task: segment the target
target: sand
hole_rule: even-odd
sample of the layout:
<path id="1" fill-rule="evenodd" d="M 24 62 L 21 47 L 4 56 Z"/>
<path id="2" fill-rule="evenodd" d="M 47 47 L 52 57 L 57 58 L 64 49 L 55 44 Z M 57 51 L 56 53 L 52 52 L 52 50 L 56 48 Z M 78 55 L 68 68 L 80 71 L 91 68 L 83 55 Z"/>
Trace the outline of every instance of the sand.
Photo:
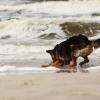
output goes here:
<path id="1" fill-rule="evenodd" d="M 37 73 L 22 75 L 14 75 L 0 76 L 0 100 L 100 100 L 100 73 L 96 73 L 96 72 L 94 73 Z"/>

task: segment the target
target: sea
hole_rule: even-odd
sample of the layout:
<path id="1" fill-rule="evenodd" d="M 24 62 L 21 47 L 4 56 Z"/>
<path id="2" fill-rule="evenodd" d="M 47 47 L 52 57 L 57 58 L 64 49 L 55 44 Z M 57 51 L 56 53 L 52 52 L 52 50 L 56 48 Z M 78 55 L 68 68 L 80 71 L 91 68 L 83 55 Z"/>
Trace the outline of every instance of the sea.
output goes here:
<path id="1" fill-rule="evenodd" d="M 55 45 L 61 42 L 74 35 L 81 34 L 88 36 L 89 39 L 95 39 L 100 38 L 100 0 L 0 0 L 0 75 L 6 75 L 34 73 L 49 73 L 57 71 L 58 70 L 60 70 L 51 66 L 50 68 L 43 68 L 40 66 L 44 64 L 48 64 L 52 61 L 50 55 L 46 53 L 46 50 L 54 48 Z M 89 63 L 84 65 L 84 68 L 90 67 L 90 69 L 94 69 L 98 68 L 98 70 L 95 70 L 100 72 L 100 49 L 96 49 L 89 57 L 90 61 Z M 80 58 L 79 57 L 78 63 L 84 59 Z"/>

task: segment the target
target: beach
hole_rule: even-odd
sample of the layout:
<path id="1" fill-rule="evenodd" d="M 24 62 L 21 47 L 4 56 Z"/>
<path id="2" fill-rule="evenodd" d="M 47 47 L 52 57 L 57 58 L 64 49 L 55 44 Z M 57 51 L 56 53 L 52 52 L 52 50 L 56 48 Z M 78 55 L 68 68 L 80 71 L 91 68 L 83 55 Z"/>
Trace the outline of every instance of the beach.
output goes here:
<path id="1" fill-rule="evenodd" d="M 100 100 L 100 73 L 96 72 L 90 73 L 82 73 L 78 72 L 79 73 L 45 73 L 35 74 L 37 73 L 21 75 L 16 75 L 0 76 L 0 100 Z"/>
<path id="2" fill-rule="evenodd" d="M 52 49 L 58 44 L 66 40 L 72 36 L 80 34 L 87 36 L 89 40 L 95 40 L 100 38 L 100 0 L 53 0 L 55 1 L 49 0 L 0 0 L 0 100 L 100 100 L 100 48 L 92 52 L 89 56 L 89 63 L 83 65 L 82 68 L 87 71 L 81 72 L 80 73 L 79 69 L 79 63 L 84 60 L 80 56 L 77 61 L 77 66 L 78 72 L 66 73 L 68 72 L 57 73 L 60 69 L 55 68 L 54 69 L 52 65 L 51 68 L 42 68 L 41 66 L 45 64 L 49 64 L 52 60 L 50 55 L 46 53 L 46 50 Z"/>

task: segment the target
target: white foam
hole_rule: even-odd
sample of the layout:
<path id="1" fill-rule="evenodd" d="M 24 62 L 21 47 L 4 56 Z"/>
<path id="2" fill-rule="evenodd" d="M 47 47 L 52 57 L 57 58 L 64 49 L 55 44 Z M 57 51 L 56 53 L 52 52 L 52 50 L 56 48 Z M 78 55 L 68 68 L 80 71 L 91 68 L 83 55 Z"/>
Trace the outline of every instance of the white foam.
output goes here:
<path id="1" fill-rule="evenodd" d="M 6 65 L 1 67 L 0 68 L 0 75 L 14 74 L 18 74 L 31 73 L 43 73 L 47 72 L 48 73 L 52 73 L 60 70 L 60 69 L 53 67 L 42 68 L 34 67 L 21 67 L 23 68 L 19 67 Z"/>
<path id="2" fill-rule="evenodd" d="M 11 75 L 16 74 L 18 75 L 19 74 L 34 73 L 55 73 L 59 71 L 61 71 L 61 69 L 57 68 L 51 66 L 51 67 L 44 68 L 38 67 L 19 67 L 7 65 L 3 66 L 1 66 L 0 69 L 0 75 L 6 75 L 10 74 L 8 75 L 13 74 Z M 91 67 L 83 69 L 84 71 L 93 72 L 100 72 L 100 66 L 94 66 L 96 67 Z M 66 71 L 66 70 L 65 69 L 65 71 Z"/>
<path id="3" fill-rule="evenodd" d="M 0 47 L 0 54 L 8 54 L 6 53 L 11 54 L 20 54 L 24 53 L 22 54 L 35 53 L 42 53 L 43 51 L 43 53 L 48 49 L 52 48 L 52 46 L 31 46 L 19 45 L 5 44 L 1 44 Z"/>
<path id="4" fill-rule="evenodd" d="M 34 3 L 30 4 L 14 5 L 6 6 L 0 5 L 0 10 L 15 10 L 15 11 L 19 10 L 23 10 L 23 9 L 27 11 L 27 9 L 29 13 L 29 11 L 31 12 L 38 13 L 36 12 L 41 13 L 45 13 L 54 14 L 63 15 L 61 14 L 68 15 L 83 14 L 90 14 L 92 11 L 92 13 L 95 12 L 100 12 L 100 5 L 99 7 L 100 1 L 98 0 L 93 0 L 95 1 L 90 0 L 88 1 L 82 1 L 84 2 L 80 1 L 74 1 L 64 2 L 66 1 L 62 2 L 64 1 L 54 2 L 55 1 L 50 2 Z"/>
<path id="5" fill-rule="evenodd" d="M 93 66 L 95 67 L 91 67 L 84 69 L 90 72 L 100 72 L 100 66 Z"/>
<path id="6" fill-rule="evenodd" d="M 63 31 L 62 31 L 60 26 L 59 28 L 59 25 L 54 22 L 53 24 L 51 19 L 51 21 L 47 20 L 31 19 L 24 19 L 20 20 L 16 20 L 4 21 L 0 22 L 0 37 L 3 37 L 9 35 L 11 40 L 12 37 L 13 39 L 26 40 L 37 38 L 42 35 L 44 34 L 57 33 L 57 35 L 61 37 L 65 37 L 65 35 Z"/>
<path id="7" fill-rule="evenodd" d="M 0 22 L 0 38 L 7 36 L 9 36 L 8 40 L 9 38 L 10 40 L 12 39 L 16 41 L 28 41 L 39 38 L 42 35 L 47 35 L 51 33 L 56 33 L 57 37 L 63 38 L 67 36 L 65 34 L 59 25 L 60 24 L 67 21 L 76 21 L 91 22 L 98 22 L 100 21 L 100 17 L 96 18 L 84 18 L 80 17 L 82 18 L 46 18 L 42 19 L 44 18 L 36 19 L 26 18 L 19 20 L 14 19 L 6 21 L 4 21 Z"/>

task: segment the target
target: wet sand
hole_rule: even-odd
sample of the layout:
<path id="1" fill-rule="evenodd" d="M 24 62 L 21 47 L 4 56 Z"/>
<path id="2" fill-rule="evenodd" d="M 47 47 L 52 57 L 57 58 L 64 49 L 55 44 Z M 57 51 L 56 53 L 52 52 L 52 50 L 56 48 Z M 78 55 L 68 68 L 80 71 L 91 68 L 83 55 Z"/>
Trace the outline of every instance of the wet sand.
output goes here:
<path id="1" fill-rule="evenodd" d="M 22 75 L 14 75 L 0 76 L 0 100 L 100 100 L 100 73 L 98 72 L 92 72 L 90 73 L 37 73 Z"/>

